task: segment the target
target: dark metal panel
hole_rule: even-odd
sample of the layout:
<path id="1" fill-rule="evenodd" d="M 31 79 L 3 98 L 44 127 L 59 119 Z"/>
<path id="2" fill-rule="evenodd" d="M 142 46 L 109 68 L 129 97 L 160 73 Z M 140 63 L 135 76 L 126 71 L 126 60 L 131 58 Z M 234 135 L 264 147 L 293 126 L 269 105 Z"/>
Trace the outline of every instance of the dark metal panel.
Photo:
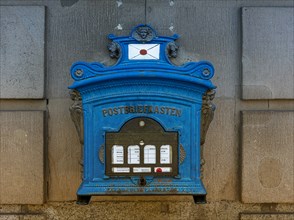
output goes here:
<path id="1" fill-rule="evenodd" d="M 167 132 L 163 129 L 159 123 L 152 119 L 148 118 L 135 118 L 127 122 L 123 126 L 119 132 L 106 132 L 106 175 L 111 176 L 174 176 L 178 175 L 178 132 Z M 131 145 L 138 145 L 140 149 L 140 164 L 128 164 L 127 160 L 128 158 L 127 147 Z M 115 145 L 122 145 L 124 148 L 124 164 L 111 164 L 112 148 Z M 144 147 L 147 145 L 154 145 L 156 148 L 156 164 L 144 164 Z M 170 145 L 172 149 L 172 158 L 170 164 L 161 164 L 159 156 L 160 154 L 160 147 L 163 145 Z M 129 173 L 113 173 L 112 170 L 113 167 L 127 167 L 131 168 Z M 134 167 L 138 167 L 151 168 L 151 172 L 141 173 L 134 173 L 133 170 Z M 172 167 L 172 172 L 163 173 L 161 172 L 155 172 L 155 167 Z M 142 121 L 144 124 L 142 127 L 140 124 Z"/>

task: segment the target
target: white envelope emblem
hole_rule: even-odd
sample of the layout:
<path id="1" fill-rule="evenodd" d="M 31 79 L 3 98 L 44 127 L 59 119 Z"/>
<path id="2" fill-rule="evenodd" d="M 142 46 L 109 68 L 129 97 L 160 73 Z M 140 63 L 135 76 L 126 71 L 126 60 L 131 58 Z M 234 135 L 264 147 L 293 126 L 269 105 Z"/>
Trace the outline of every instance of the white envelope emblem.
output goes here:
<path id="1" fill-rule="evenodd" d="M 128 56 L 129 60 L 158 60 L 159 58 L 160 48 L 160 44 L 129 44 L 128 47 Z"/>

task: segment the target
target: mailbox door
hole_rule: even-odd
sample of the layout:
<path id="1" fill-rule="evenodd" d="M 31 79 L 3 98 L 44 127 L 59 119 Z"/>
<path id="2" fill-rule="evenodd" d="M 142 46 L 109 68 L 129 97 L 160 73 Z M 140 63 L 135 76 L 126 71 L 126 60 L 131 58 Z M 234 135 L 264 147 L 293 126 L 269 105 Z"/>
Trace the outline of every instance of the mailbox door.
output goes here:
<path id="1" fill-rule="evenodd" d="M 162 94 L 156 89 L 160 86 L 164 89 L 162 85 L 154 85 L 154 89 L 148 85 L 140 87 L 140 93 L 127 93 L 128 90 L 133 90 L 129 82 L 128 87 L 111 87 L 111 89 L 100 90 L 101 94 L 110 94 L 102 97 L 89 93 L 84 96 L 85 122 L 85 145 L 86 145 L 84 158 L 87 165 L 84 169 L 85 179 L 77 194 L 93 193 L 93 195 L 106 194 L 207 194 L 200 179 L 200 137 L 201 93 L 195 93 L 184 96 L 186 91 L 178 87 L 168 87 L 169 91 Z M 160 147 L 167 145 L 171 145 L 172 163 L 168 164 L 161 163 L 160 156 Z M 155 146 L 156 156 L 155 164 L 149 164 L 144 162 L 145 157 L 144 150 L 146 146 L 152 151 L 152 146 Z M 143 188 L 138 182 L 139 177 L 144 177 L 147 183 Z M 136 155 L 132 162 L 128 162 L 128 150 Z M 138 87 L 138 82 L 133 82 L 134 87 Z M 156 172 L 156 168 L 161 168 L 161 172 Z M 121 162 L 119 154 L 124 157 Z M 139 164 L 135 159 L 139 158 Z M 139 156 L 137 151 L 139 145 Z M 167 170 L 172 167 L 171 172 Z M 145 123 L 144 127 L 139 126 Z M 189 97 L 193 95 L 193 100 Z M 113 168 L 116 168 L 114 173 Z"/>

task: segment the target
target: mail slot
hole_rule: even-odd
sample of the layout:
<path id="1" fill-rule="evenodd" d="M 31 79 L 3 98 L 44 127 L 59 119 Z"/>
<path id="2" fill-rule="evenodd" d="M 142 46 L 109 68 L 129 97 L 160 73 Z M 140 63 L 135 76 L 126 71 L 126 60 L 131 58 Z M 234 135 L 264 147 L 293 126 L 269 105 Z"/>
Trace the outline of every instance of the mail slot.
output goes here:
<path id="1" fill-rule="evenodd" d="M 117 59 L 117 63 L 113 66 L 106 66 L 97 62 L 91 63 L 77 62 L 72 65 L 71 72 L 74 83 L 69 87 L 72 91 L 71 96 L 74 102 L 70 109 L 71 115 L 77 129 L 83 150 L 83 156 L 82 160 L 83 172 L 82 182 L 77 192 L 77 204 L 88 204 L 91 196 L 108 195 L 192 195 L 196 203 L 203 203 L 207 193 L 201 179 L 202 162 L 201 149 L 209 125 L 213 117 L 214 106 L 211 102 L 214 96 L 215 87 L 210 80 L 214 74 L 214 69 L 211 63 L 204 61 L 187 63 L 181 66 L 176 66 L 169 61 L 176 58 L 179 47 L 175 42 L 179 38 L 176 34 L 170 37 L 158 36 L 153 28 L 147 25 L 138 25 L 131 31 L 130 36 L 117 37 L 109 34 L 110 43 L 108 47 L 111 58 Z"/>

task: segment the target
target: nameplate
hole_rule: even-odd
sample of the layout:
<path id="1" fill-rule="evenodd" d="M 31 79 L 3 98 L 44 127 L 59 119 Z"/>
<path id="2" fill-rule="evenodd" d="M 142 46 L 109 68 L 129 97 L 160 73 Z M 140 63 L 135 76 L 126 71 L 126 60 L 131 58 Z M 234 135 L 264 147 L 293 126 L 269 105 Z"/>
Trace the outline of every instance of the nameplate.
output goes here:
<path id="1" fill-rule="evenodd" d="M 107 116 L 111 116 L 123 114 L 135 114 L 139 113 L 146 114 L 159 114 L 173 116 L 177 117 L 181 117 L 182 111 L 179 109 L 174 107 L 162 106 L 141 105 L 135 105 L 133 106 L 121 106 L 108 108 L 102 109 L 102 114 L 105 118 Z"/>

